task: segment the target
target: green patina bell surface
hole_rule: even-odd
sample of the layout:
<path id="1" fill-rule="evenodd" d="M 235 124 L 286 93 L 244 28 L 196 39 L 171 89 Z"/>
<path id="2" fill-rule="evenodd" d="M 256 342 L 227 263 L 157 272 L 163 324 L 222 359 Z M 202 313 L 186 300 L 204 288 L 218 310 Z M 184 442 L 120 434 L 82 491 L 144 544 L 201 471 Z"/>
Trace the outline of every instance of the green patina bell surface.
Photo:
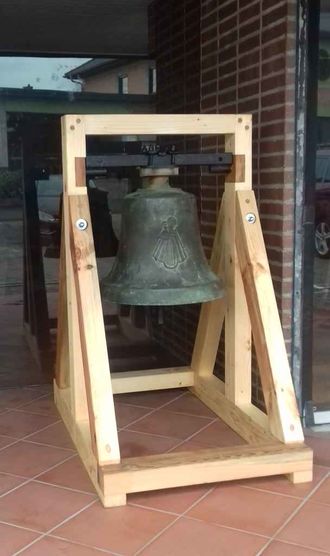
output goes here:
<path id="1" fill-rule="evenodd" d="M 101 283 L 102 297 L 111 302 L 128 305 L 176 305 L 206 302 L 223 296 L 224 292 L 220 280 L 209 268 L 205 257 L 200 238 L 195 197 L 178 189 L 163 185 L 156 188 L 143 188 L 125 197 L 122 218 L 122 227 L 117 258 L 111 272 Z"/>

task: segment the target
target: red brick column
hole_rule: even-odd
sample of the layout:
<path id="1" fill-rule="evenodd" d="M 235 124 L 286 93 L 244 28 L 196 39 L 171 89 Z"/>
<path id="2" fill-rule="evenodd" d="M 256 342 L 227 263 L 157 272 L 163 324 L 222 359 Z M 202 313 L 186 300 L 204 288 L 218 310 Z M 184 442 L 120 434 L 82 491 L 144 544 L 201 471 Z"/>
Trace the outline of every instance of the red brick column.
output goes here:
<path id="1" fill-rule="evenodd" d="M 253 184 L 257 196 L 268 254 L 288 350 L 290 353 L 294 244 L 294 131 L 296 4 L 293 0 L 213 0 L 166 2 L 156 0 L 152 6 L 151 24 L 155 57 L 157 61 L 158 81 L 157 106 L 159 112 L 253 113 Z M 212 243 L 217 213 L 222 192 L 223 181 L 213 175 L 203 173 L 200 183 L 193 190 L 199 197 L 201 232 L 207 254 L 209 254 Z M 189 323 L 190 310 L 183 319 L 171 319 L 169 333 L 180 346 L 180 353 L 185 353 L 191 348 L 195 327 L 195 318 Z M 213 137 L 205 137 L 202 142 L 203 150 L 214 150 L 220 145 Z M 258 382 L 255 380 L 254 397 L 260 400 Z M 162 337 L 166 341 L 166 326 Z"/>

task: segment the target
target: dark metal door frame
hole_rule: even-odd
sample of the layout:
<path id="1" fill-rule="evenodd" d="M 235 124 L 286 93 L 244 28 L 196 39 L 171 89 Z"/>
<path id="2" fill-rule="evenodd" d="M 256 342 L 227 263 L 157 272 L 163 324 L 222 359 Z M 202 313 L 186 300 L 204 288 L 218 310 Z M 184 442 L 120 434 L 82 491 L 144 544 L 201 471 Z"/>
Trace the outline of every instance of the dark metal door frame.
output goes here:
<path id="1" fill-rule="evenodd" d="M 294 382 L 301 412 L 303 412 L 306 402 L 312 399 L 313 317 L 314 240 L 315 188 L 315 171 L 317 140 L 317 106 L 320 0 L 298 0 L 297 54 L 296 147 L 295 206 L 295 239 L 293 309 L 293 350 L 292 361 Z"/>

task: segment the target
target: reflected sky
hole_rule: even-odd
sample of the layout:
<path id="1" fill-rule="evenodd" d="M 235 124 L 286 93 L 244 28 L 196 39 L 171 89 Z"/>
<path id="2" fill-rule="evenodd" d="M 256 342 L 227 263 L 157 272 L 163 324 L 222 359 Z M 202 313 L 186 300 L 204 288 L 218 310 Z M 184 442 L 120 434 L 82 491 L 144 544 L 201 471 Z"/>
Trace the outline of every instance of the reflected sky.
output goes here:
<path id="1" fill-rule="evenodd" d="M 79 83 L 75 83 L 68 79 L 63 77 L 65 73 L 89 60 L 91 58 L 56 58 L 22 57 L 0 57 L 0 87 L 7 87 L 20 88 L 30 86 L 36 89 L 44 89 L 62 91 L 80 91 L 81 87 Z"/>

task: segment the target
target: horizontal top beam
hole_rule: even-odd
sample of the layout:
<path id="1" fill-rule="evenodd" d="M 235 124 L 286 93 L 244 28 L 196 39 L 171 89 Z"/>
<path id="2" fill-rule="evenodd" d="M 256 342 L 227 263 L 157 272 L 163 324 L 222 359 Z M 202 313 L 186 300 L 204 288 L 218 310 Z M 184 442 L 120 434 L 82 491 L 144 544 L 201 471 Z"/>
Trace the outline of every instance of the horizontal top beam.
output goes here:
<path id="1" fill-rule="evenodd" d="M 215 134 L 232 134 L 242 132 L 244 135 L 249 130 L 252 123 L 252 116 L 249 114 L 200 114 L 163 114 L 147 115 L 137 114 L 136 116 L 128 115 L 85 115 L 83 118 L 86 135 L 164 135 Z"/>

